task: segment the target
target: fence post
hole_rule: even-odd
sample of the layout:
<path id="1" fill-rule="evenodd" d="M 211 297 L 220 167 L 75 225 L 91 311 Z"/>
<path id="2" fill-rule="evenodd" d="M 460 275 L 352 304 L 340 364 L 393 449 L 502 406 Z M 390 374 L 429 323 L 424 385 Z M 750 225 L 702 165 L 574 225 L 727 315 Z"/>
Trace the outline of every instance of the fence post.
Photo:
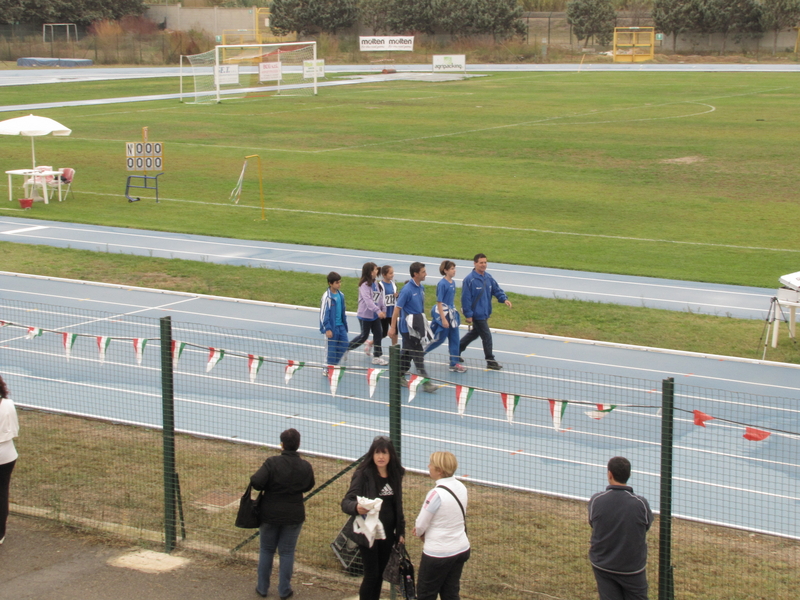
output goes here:
<path id="1" fill-rule="evenodd" d="M 669 378 L 662 381 L 662 418 L 660 492 L 659 566 L 659 589 L 658 596 L 659 600 L 674 600 L 674 576 L 671 557 L 672 527 L 672 499 L 673 453 L 674 378 Z"/>
<path id="2" fill-rule="evenodd" d="M 401 351 L 399 345 L 392 345 L 389 349 L 389 420 L 390 438 L 399 457 L 401 456 L 401 436 L 402 432 L 401 411 L 400 356 Z"/>
<path id="3" fill-rule="evenodd" d="M 170 553 L 176 546 L 176 488 L 174 410 L 174 387 L 172 361 L 172 341 L 171 318 L 167 316 L 160 319 L 161 368 L 162 390 L 162 424 L 164 495 L 164 518 L 165 552 Z"/>

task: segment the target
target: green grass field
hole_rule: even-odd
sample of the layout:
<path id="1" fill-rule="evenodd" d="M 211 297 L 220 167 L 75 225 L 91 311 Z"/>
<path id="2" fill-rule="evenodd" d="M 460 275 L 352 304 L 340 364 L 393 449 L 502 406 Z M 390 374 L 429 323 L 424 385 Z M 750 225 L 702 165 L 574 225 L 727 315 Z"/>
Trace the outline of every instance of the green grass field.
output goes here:
<path id="1" fill-rule="evenodd" d="M 795 230 L 800 212 L 795 190 L 798 85 L 793 74 L 585 73 L 506 73 L 447 83 L 394 82 L 325 88 L 314 98 L 259 97 L 203 107 L 167 101 L 36 110 L 74 129 L 70 138 L 39 138 L 36 142 L 38 163 L 76 167 L 75 198 L 23 213 L 2 207 L 2 214 L 245 238 L 465 258 L 483 250 L 492 261 L 777 288 L 779 275 L 798 270 L 800 246 Z M 127 203 L 123 197 L 125 180 L 124 142 L 140 140 L 143 126 L 149 127 L 150 140 L 165 142 L 165 174 L 161 179 L 162 202 Z M 153 80 L 4 88 L 3 103 L 54 101 L 177 91 L 177 80 Z M 261 221 L 255 161 L 251 161 L 240 206 L 231 205 L 228 199 L 246 155 L 259 154 L 263 164 L 267 221 Z M 1 138 L 3 170 L 30 165 L 28 138 Z"/>

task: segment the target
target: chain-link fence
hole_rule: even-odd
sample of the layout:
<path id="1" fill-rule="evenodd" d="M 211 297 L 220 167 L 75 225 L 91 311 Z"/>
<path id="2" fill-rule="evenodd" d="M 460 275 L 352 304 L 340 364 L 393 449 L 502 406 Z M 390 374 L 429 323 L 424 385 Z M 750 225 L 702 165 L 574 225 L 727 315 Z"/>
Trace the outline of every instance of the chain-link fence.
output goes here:
<path id="1" fill-rule="evenodd" d="M 605 487 L 606 461 L 617 454 L 628 457 L 634 466 L 630 483 L 661 515 L 649 533 L 651 587 L 663 598 L 681 598 L 798 598 L 797 574 L 800 558 L 799 502 L 800 412 L 794 400 L 675 385 L 671 380 L 655 381 L 509 364 L 499 373 L 473 363 L 465 374 L 450 373 L 445 355 L 433 353 L 425 359 L 435 392 L 427 394 L 413 375 L 408 390 L 401 389 L 395 347 L 389 367 L 375 367 L 360 348 L 350 353 L 346 362 L 326 374 L 324 339 L 267 335 L 260 332 L 4 301 L 0 302 L 2 369 L 20 413 L 19 461 L 11 484 L 15 509 L 178 546 L 254 555 L 258 546 L 248 532 L 233 527 L 236 506 L 251 474 L 277 449 L 280 432 L 293 426 L 302 432 L 301 452 L 313 463 L 318 484 L 335 477 L 365 453 L 375 435 L 390 434 L 400 448 L 406 468 L 405 503 L 409 530 L 432 480 L 425 477 L 430 452 L 447 449 L 459 458 L 458 474 L 469 486 L 468 522 L 473 553 L 462 580 L 465 598 L 525 599 L 541 594 L 572 600 L 595 598 L 594 583 L 586 556 L 589 534 L 585 500 Z M 338 506 L 351 479 L 349 472 L 307 501 L 308 519 L 298 546 L 298 560 L 318 568 L 341 569 L 330 547 L 346 519 Z M 410 540 L 412 556 L 419 557 L 420 543 Z"/>

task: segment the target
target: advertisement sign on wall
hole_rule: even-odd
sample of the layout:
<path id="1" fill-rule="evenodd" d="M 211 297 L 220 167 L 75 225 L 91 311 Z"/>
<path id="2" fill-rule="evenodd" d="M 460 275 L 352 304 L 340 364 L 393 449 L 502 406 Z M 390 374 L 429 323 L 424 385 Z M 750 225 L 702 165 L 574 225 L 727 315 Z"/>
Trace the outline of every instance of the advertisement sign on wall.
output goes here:
<path id="1" fill-rule="evenodd" d="M 466 55 L 433 55 L 433 72 L 466 72 Z"/>
<path id="2" fill-rule="evenodd" d="M 359 41 L 360 51 L 413 51 L 414 40 L 414 36 L 360 36 Z"/>

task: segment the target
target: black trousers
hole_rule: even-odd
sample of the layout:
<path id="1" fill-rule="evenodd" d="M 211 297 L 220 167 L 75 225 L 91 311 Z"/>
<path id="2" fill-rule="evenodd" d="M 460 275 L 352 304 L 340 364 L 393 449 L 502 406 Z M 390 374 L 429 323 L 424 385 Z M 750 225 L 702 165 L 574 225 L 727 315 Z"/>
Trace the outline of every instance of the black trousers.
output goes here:
<path id="1" fill-rule="evenodd" d="M 479 337 L 481 338 L 486 361 L 494 361 L 492 333 L 489 328 L 487 320 L 479 320 L 473 319 L 472 324 L 472 328 L 461 339 L 459 348 L 462 355 L 468 345 Z"/>
<path id="2" fill-rule="evenodd" d="M 607 572 L 593 567 L 594 574 L 596 579 L 599 597 L 602 600 L 648 600 L 648 584 L 646 575 L 646 571 L 630 575 L 623 575 Z"/>
<path id="3" fill-rule="evenodd" d="M 364 568 L 364 577 L 360 589 L 359 596 L 359 600 L 378 600 L 381 594 L 381 590 L 383 583 L 383 573 L 389 560 L 391 553 L 391 549 L 395 542 L 395 538 L 391 538 L 383 540 L 375 540 L 372 547 L 359 546 L 359 550 Z"/>
<path id="4" fill-rule="evenodd" d="M 361 327 L 361 333 L 351 341 L 348 347 L 348 352 L 360 346 L 368 340 L 370 333 L 372 333 L 374 342 L 373 351 L 374 356 L 378 357 L 382 356 L 381 340 L 383 336 L 383 332 L 381 320 L 377 319 L 370 321 L 359 319 Z"/>
<path id="5" fill-rule="evenodd" d="M 437 594 L 441 600 L 460 600 L 460 580 L 464 565 L 470 557 L 470 549 L 462 553 L 454 556 L 442 558 L 434 557 L 422 554 L 418 575 L 417 590 L 417 600 L 436 600 Z"/>
<path id="6" fill-rule="evenodd" d="M 428 377 L 424 362 L 424 351 L 419 338 L 413 337 L 409 334 L 402 334 L 402 348 L 400 360 L 400 373 L 402 378 L 409 370 L 411 361 L 414 361 L 418 374 L 424 377 Z"/>
<path id="7" fill-rule="evenodd" d="M 16 460 L 0 465 L 0 539 L 5 538 L 7 520 L 9 512 L 9 491 L 11 474 L 14 468 Z"/>

